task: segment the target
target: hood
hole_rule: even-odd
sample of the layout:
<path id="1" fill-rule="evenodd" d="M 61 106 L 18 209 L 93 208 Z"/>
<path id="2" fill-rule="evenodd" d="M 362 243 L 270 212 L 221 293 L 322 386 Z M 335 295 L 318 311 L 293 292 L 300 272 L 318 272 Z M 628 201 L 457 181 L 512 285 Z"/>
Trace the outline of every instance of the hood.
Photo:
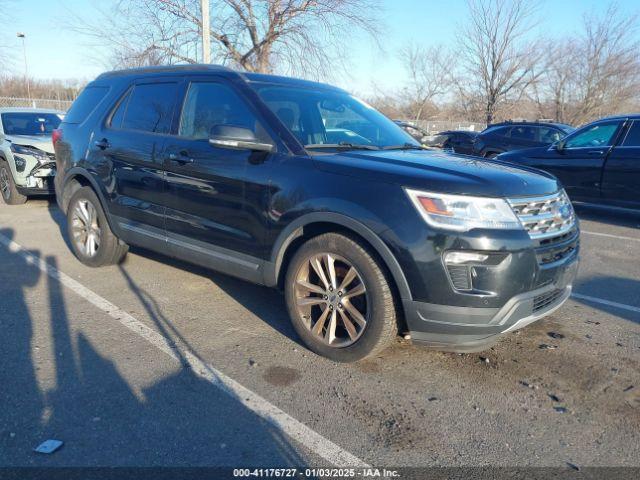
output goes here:
<path id="1" fill-rule="evenodd" d="M 556 193 L 561 187 L 553 175 L 528 167 L 520 166 L 497 160 L 488 160 L 477 157 L 422 150 L 393 150 L 391 151 L 356 151 L 314 155 L 313 159 L 319 169 L 327 172 L 400 185 L 434 192 L 494 197 L 532 196 Z"/>
<path id="2" fill-rule="evenodd" d="M 5 135 L 7 140 L 18 145 L 31 146 L 44 151 L 48 153 L 54 153 L 54 147 L 53 149 L 52 139 L 50 135 L 39 135 L 35 136 L 19 135 Z"/>

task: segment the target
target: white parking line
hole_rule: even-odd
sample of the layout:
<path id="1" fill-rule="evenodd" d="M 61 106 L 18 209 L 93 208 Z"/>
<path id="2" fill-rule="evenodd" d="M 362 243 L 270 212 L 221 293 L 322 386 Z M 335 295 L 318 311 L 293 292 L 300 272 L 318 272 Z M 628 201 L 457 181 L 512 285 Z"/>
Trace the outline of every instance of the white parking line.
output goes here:
<path id="1" fill-rule="evenodd" d="M 625 240 L 640 242 L 640 238 L 629 237 L 603 233 L 584 230 L 581 230 L 581 233 L 589 234 L 592 235 L 605 237 L 618 239 Z"/>
<path id="2" fill-rule="evenodd" d="M 178 351 L 188 363 L 194 373 L 223 390 L 244 406 L 269 423 L 325 460 L 337 466 L 370 467 L 365 462 L 332 442 L 258 395 L 203 361 L 190 351 L 181 350 L 169 343 L 167 339 L 156 331 L 148 327 L 129 314 L 70 277 L 29 252 L 17 243 L 0 234 L 0 243 L 4 244 L 11 251 L 23 257 L 29 264 L 33 265 L 101 310 L 172 358 L 179 361 Z"/>
<path id="3" fill-rule="evenodd" d="M 579 299 L 584 300 L 591 302 L 605 305 L 613 307 L 620 309 L 631 311 L 636 313 L 640 313 L 640 308 L 633 306 L 620 303 L 599 298 L 580 294 L 576 293 L 572 293 L 572 297 Z"/>

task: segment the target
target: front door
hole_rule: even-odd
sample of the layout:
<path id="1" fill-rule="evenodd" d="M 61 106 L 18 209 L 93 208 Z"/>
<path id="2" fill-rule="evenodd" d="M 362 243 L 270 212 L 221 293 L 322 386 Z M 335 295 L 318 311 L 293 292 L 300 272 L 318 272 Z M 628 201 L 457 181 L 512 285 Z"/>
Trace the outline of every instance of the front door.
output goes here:
<path id="1" fill-rule="evenodd" d="M 217 147 L 209 143 L 210 133 L 213 127 L 219 125 L 232 125 L 251 129 L 260 140 L 272 142 L 257 116 L 239 92 L 221 79 L 202 77 L 188 80 L 176 136 L 169 137 L 163 151 L 166 185 L 166 229 L 169 246 L 177 256 L 186 257 L 222 271 L 244 277 L 258 278 L 261 263 L 267 254 L 265 246 L 267 222 L 266 215 L 269 198 L 269 171 L 271 167 L 271 154 Z"/>
<path id="2" fill-rule="evenodd" d="M 527 163 L 532 166 L 548 171 L 559 178 L 569 196 L 573 200 L 592 202 L 600 200 L 600 186 L 603 166 L 622 124 L 621 120 L 602 122 L 588 126 L 572 134 L 566 138 L 561 149 L 558 149 L 554 146 L 548 148 L 545 153 Z"/>
<path id="3" fill-rule="evenodd" d="M 626 208 L 640 208 L 640 120 L 634 120 L 621 141 L 613 148 L 606 161 L 604 169 L 602 184 L 602 191 L 603 201 L 611 205 Z"/>

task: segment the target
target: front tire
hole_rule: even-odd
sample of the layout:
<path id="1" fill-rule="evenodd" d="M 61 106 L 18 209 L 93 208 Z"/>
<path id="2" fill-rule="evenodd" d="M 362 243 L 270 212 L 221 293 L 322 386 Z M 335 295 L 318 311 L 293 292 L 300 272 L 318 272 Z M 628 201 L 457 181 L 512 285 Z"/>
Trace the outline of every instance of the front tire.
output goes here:
<path id="1" fill-rule="evenodd" d="M 9 205 L 16 205 L 23 204 L 27 201 L 27 197 L 18 192 L 12 173 L 7 162 L 0 158 L 0 192 L 5 203 Z"/>
<path id="2" fill-rule="evenodd" d="M 75 192 L 71 198 L 67 211 L 67 229 L 72 249 L 76 257 L 84 264 L 91 267 L 98 267 L 120 263 L 128 251 L 128 246 L 119 240 L 111 230 L 98 198 L 94 191 L 89 187 L 82 187 Z"/>
<path id="3" fill-rule="evenodd" d="M 376 355 L 392 343 L 398 333 L 396 307 L 390 284 L 382 267 L 373 254 L 356 240 L 341 234 L 329 233 L 311 239 L 296 252 L 288 267 L 285 283 L 285 293 L 287 306 L 294 328 L 307 346 L 316 353 L 338 362 L 352 362 Z"/>

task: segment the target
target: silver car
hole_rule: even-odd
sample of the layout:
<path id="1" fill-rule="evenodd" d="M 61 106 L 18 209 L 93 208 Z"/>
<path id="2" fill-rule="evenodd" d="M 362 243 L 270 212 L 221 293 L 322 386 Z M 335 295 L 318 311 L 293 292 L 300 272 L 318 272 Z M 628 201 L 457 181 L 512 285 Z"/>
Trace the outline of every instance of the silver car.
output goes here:
<path id="1" fill-rule="evenodd" d="M 52 133 L 59 125 L 65 113 L 55 110 L 27 108 L 16 108 L 0 108 L 0 189 L 4 202 L 12 205 L 24 203 L 28 196 L 43 195 L 50 195 L 54 193 L 55 157 L 52 142 Z"/>

